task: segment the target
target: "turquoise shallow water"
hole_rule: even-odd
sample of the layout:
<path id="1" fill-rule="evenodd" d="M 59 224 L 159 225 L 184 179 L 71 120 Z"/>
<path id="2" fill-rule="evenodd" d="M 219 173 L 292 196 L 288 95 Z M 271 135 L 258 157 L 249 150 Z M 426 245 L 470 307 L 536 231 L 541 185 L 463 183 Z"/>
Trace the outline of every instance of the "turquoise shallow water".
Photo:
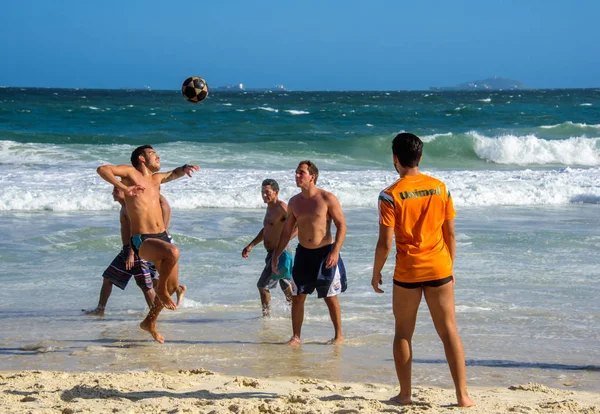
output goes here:
<path id="1" fill-rule="evenodd" d="M 0 362 L 5 369 L 103 370 L 205 368 L 248 375 L 303 375 L 334 379 L 396 383 L 391 354 L 392 324 L 390 292 L 375 296 L 369 285 L 377 228 L 377 194 L 397 178 L 391 164 L 390 145 L 395 133 L 406 130 L 419 134 L 426 143 L 422 170 L 448 183 L 458 212 L 457 315 L 467 354 L 469 382 L 475 385 L 509 385 L 526 381 L 599 391 L 599 253 L 600 243 L 600 91 L 581 90 L 457 93 L 405 92 L 365 92 L 215 93 L 199 105 L 187 104 L 177 91 L 28 90 L 0 88 L 0 264 Z M 341 297 L 347 344 L 339 348 L 322 345 L 333 335 L 323 302 L 310 297 L 304 331 L 306 344 L 297 351 L 280 345 L 290 336 L 290 322 L 282 294 L 274 292 L 274 317 L 261 320 L 256 282 L 265 260 L 258 247 L 247 261 L 241 258 L 241 249 L 259 230 L 264 212 L 259 190 L 263 178 L 277 178 L 285 201 L 296 192 L 292 173 L 300 159 L 315 160 L 321 171 L 318 184 L 337 195 L 347 215 L 348 233 L 342 253 L 350 273 L 350 289 Z M 83 317 L 80 309 L 95 307 L 104 269 L 119 249 L 118 212 L 107 185 L 94 173 L 98 164 L 127 162 L 135 145 L 153 143 L 166 170 L 192 161 L 202 167 L 197 175 L 165 185 L 162 190 L 174 209 L 172 232 L 181 251 L 181 281 L 189 286 L 185 307 L 161 316 L 160 329 L 169 342 L 163 347 L 153 343 L 137 326 L 145 312 L 145 302 L 134 284 L 122 292 L 115 288 L 105 319 Z M 415 342 L 415 381 L 422 384 L 451 385 L 441 346 L 424 307 L 420 313 Z M 392 262 L 385 268 L 390 286 Z"/>

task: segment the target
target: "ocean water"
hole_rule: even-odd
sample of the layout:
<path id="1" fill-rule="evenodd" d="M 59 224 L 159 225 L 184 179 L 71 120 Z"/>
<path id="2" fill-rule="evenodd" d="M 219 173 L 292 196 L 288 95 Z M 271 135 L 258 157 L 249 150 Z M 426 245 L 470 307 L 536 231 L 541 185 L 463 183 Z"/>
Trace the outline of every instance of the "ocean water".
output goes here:
<path id="1" fill-rule="evenodd" d="M 574 389 L 600 391 L 600 90 L 544 90 L 493 92 L 341 92 L 213 93 L 201 104 L 188 104 L 177 91 L 128 91 L 1 88 L 0 93 L 0 282 L 0 363 L 3 369 L 123 370 L 207 368 L 226 373 L 253 376 L 309 376 L 334 380 L 395 383 L 391 346 L 394 325 L 391 310 L 392 254 L 384 271 L 384 295 L 376 295 L 370 288 L 371 269 L 377 234 L 377 193 L 397 178 L 391 162 L 391 139 L 400 131 L 416 132 L 426 142 L 421 171 L 444 180 L 453 194 L 457 215 L 456 301 L 458 325 L 465 346 L 469 385 L 504 385 L 531 381 Z M 255 247 L 249 259 L 241 259 L 241 250 L 259 231 L 264 213 L 259 186 L 264 178 L 278 179 L 284 201 L 296 193 L 293 172 L 299 160 L 312 159 L 320 168 L 319 185 L 339 196 L 349 229 L 342 252 L 349 276 L 349 290 L 340 297 L 346 341 L 342 347 L 324 345 L 334 333 L 323 301 L 308 297 L 302 347 L 293 350 L 282 345 L 291 335 L 290 316 L 281 292 L 273 291 L 273 317 L 261 319 L 259 297 L 255 286 L 265 261 L 262 249 Z M 81 310 L 96 307 L 102 272 L 120 248 L 118 210 L 110 195 L 111 187 L 95 174 L 97 165 L 127 163 L 134 147 L 148 143 L 157 148 L 165 171 L 185 163 L 199 163 L 201 172 L 163 186 L 162 191 L 173 207 L 171 233 L 181 250 L 180 281 L 189 287 L 184 304 L 177 312 L 162 312 L 158 327 L 168 343 L 158 345 L 137 326 L 146 313 L 144 298 L 133 281 L 124 292 L 114 288 L 104 318 L 83 316 Z M 414 342 L 414 384 L 452 386 L 442 348 L 424 305 L 420 312 Z"/>

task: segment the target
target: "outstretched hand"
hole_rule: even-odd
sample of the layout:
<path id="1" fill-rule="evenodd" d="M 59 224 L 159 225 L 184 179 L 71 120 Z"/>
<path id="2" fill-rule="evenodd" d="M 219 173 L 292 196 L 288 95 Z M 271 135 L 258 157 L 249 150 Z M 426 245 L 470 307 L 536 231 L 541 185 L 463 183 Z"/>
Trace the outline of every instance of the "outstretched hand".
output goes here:
<path id="1" fill-rule="evenodd" d="M 145 190 L 145 187 L 139 185 L 128 186 L 125 192 L 128 195 L 133 197 L 137 196 Z"/>
<path id="2" fill-rule="evenodd" d="M 192 172 L 199 171 L 200 169 L 201 168 L 197 165 L 189 165 L 187 164 L 183 166 L 183 172 L 190 177 L 192 176 Z"/>
<path id="3" fill-rule="evenodd" d="M 384 291 L 378 286 L 382 285 L 382 278 L 381 273 L 377 272 L 379 273 L 373 275 L 371 284 L 373 288 L 376 293 L 384 293 Z"/>

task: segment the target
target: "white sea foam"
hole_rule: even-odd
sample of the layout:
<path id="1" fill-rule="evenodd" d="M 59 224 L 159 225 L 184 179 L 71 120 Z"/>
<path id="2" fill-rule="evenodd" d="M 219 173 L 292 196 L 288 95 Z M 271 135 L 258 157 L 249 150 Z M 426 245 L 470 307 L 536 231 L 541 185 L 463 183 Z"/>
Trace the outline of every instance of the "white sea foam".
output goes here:
<path id="1" fill-rule="evenodd" d="M 600 168 L 565 168 L 549 170 L 518 170 L 424 171 L 443 180 L 451 191 L 455 205 L 462 206 L 527 205 L 563 205 L 571 203 L 600 203 L 600 187 L 594 184 L 600 181 Z M 22 168 L 9 174 L 6 167 L 0 167 L 0 185 L 4 190 L 0 195 L 0 210 L 5 211 L 76 211 L 116 209 L 116 205 L 110 197 L 111 187 L 98 176 L 92 166 L 87 167 L 53 168 L 49 170 Z M 242 208 L 259 209 L 264 207 L 259 191 L 262 180 L 266 177 L 272 177 L 278 180 L 281 188 L 280 197 L 286 201 L 297 193 L 292 170 L 222 169 L 204 168 L 192 178 L 183 178 L 163 186 L 162 191 L 175 209 L 220 208 Z M 375 207 L 379 192 L 397 179 L 397 175 L 387 170 L 363 170 L 359 171 L 323 171 L 319 178 L 320 187 L 335 193 L 344 207 Z"/>
<path id="2" fill-rule="evenodd" d="M 527 165 L 544 164 L 555 164 L 585 166 L 600 166 L 600 138 L 591 138 L 577 137 L 561 140 L 545 140 L 532 135 L 521 136 L 507 135 L 491 138 L 486 137 L 476 132 L 472 132 L 468 134 L 474 138 L 474 150 L 479 157 L 485 160 L 500 164 Z"/>
<path id="3" fill-rule="evenodd" d="M 289 113 L 293 115 L 300 115 L 309 114 L 311 113 L 307 111 L 297 110 L 284 110 L 284 112 Z"/>
<path id="4" fill-rule="evenodd" d="M 442 133 L 429 135 L 422 136 L 420 137 L 422 141 L 426 143 L 429 142 L 435 141 L 438 137 L 450 137 L 454 135 L 450 132 L 446 133 Z"/>
<path id="5" fill-rule="evenodd" d="M 257 109 L 266 111 L 270 112 L 274 112 L 276 113 L 280 111 L 277 109 L 266 106 L 262 107 L 256 107 L 251 109 Z"/>
<path id="6" fill-rule="evenodd" d="M 477 313 L 484 312 L 492 311 L 493 309 L 489 307 L 472 306 L 462 305 L 456 305 L 456 312 L 461 313 L 468 313 L 473 312 Z"/>
<path id="7" fill-rule="evenodd" d="M 479 154 L 489 154 L 490 160 L 499 159 L 507 163 L 526 157 L 534 161 L 543 156 L 543 147 L 547 143 L 562 143 L 555 156 L 578 158 L 586 156 L 597 163 L 592 167 L 563 167 L 528 169 L 523 168 L 474 170 L 433 170 L 424 172 L 441 179 L 449 186 L 456 206 L 533 205 L 564 205 L 572 203 L 600 204 L 600 167 L 598 149 L 589 144 L 597 145 L 597 139 L 573 139 L 562 141 L 545 141 L 532 137 L 532 149 L 528 147 L 516 137 L 509 138 L 504 144 L 495 144 L 493 139 L 474 137 L 482 142 Z M 88 145 L 23 144 L 10 141 L 0 141 L 0 156 L 3 161 L 0 165 L 0 211 L 80 211 L 117 209 L 110 195 L 111 187 L 94 172 L 99 164 L 127 164 L 133 145 L 96 146 Z M 163 157 L 163 169 L 168 170 L 187 162 L 197 162 L 202 169 L 191 178 L 186 177 L 163 186 L 162 191 L 176 209 L 217 208 L 242 208 L 259 209 L 264 207 L 259 191 L 262 180 L 268 177 L 278 180 L 281 187 L 280 197 L 286 200 L 296 193 L 293 168 L 299 159 L 297 154 L 282 154 L 273 158 L 272 153 L 259 150 L 228 151 L 222 144 L 197 146 L 179 142 L 161 146 L 160 152 Z M 357 169 L 354 163 L 342 157 L 316 158 L 322 171 L 319 178 L 319 185 L 337 195 L 343 206 L 375 208 L 379 192 L 397 179 L 397 174 L 391 169 Z M 513 147 L 524 149 L 519 154 Z M 552 162 L 557 162 L 558 158 L 551 158 Z"/>
<path id="8" fill-rule="evenodd" d="M 482 102 L 491 102 L 492 100 L 492 99 L 488 97 L 489 98 L 480 99 L 477 101 Z"/>

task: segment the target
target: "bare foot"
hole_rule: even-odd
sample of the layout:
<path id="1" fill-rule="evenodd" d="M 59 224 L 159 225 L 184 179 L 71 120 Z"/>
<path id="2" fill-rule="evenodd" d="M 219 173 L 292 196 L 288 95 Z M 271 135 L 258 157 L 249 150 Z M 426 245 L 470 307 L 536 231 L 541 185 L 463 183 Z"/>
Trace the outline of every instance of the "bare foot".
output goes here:
<path id="1" fill-rule="evenodd" d="M 176 305 L 179 306 L 180 306 L 183 300 L 184 295 L 187 289 L 185 285 L 179 285 L 175 292 L 176 294 L 177 300 Z"/>
<path id="2" fill-rule="evenodd" d="M 174 310 L 178 309 L 176 304 L 168 294 L 164 291 L 162 291 L 156 290 L 156 296 L 164 307 L 170 310 Z"/>
<path id="3" fill-rule="evenodd" d="M 411 396 L 402 397 L 399 393 L 397 396 L 391 398 L 390 401 L 402 405 L 408 405 L 412 404 L 412 401 Z"/>
<path id="4" fill-rule="evenodd" d="M 140 323 L 140 328 L 150 333 L 154 339 L 158 342 L 162 344 L 164 343 L 164 337 L 158 333 L 155 323 L 151 323 L 146 319 Z"/>
<path id="5" fill-rule="evenodd" d="M 96 309 L 92 310 L 88 310 L 82 309 L 82 313 L 83 311 L 85 315 L 104 316 L 104 312 L 105 308 L 103 307 L 98 306 Z"/>
<path id="6" fill-rule="evenodd" d="M 458 406 L 461 407 L 465 407 L 463 408 L 475 406 L 477 404 L 467 395 L 458 398 Z"/>
<path id="7" fill-rule="evenodd" d="M 338 344 L 344 343 L 343 342 L 343 337 L 341 336 L 337 337 L 336 337 L 328 341 L 327 344 L 333 345 Z"/>
<path id="8" fill-rule="evenodd" d="M 293 336 L 290 340 L 286 342 L 287 345 L 292 346 L 299 346 L 301 343 L 301 339 L 297 336 Z"/>

